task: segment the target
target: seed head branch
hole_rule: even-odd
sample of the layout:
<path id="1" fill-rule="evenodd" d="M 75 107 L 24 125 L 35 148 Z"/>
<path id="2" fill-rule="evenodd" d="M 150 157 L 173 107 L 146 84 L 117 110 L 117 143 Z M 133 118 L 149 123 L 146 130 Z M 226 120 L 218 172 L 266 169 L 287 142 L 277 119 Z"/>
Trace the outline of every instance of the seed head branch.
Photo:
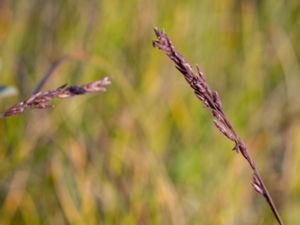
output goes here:
<path id="1" fill-rule="evenodd" d="M 94 81 L 83 85 L 78 85 L 80 86 L 74 85 L 70 86 L 64 85 L 54 90 L 50 90 L 43 92 L 39 92 L 34 94 L 27 99 L 11 107 L 4 112 L 0 117 L 4 117 L 11 116 L 23 112 L 26 108 L 35 109 L 44 109 L 53 107 L 51 102 L 54 98 L 58 98 L 62 99 L 93 92 L 101 92 L 106 91 L 106 86 L 111 83 L 108 77 L 106 77 L 101 80 Z"/>
<path id="2" fill-rule="evenodd" d="M 196 96 L 206 107 L 210 109 L 213 117 L 213 121 L 218 130 L 227 138 L 235 143 L 233 149 L 234 150 L 241 153 L 251 167 L 253 174 L 252 187 L 253 185 L 254 190 L 261 194 L 265 198 L 278 222 L 280 225 L 284 225 L 283 224 L 277 209 L 269 193 L 260 176 L 252 159 L 249 154 L 246 146 L 242 140 L 238 135 L 223 112 L 221 100 L 217 92 L 210 89 L 206 81 L 202 72 L 198 65 L 195 73 L 193 69 L 190 65 L 185 59 L 175 48 L 171 41 L 166 34 L 166 33 L 154 27 L 154 31 L 157 38 L 153 43 L 153 46 L 161 50 L 174 62 L 176 67 L 183 75 L 188 84 L 190 85 L 194 92 Z"/>

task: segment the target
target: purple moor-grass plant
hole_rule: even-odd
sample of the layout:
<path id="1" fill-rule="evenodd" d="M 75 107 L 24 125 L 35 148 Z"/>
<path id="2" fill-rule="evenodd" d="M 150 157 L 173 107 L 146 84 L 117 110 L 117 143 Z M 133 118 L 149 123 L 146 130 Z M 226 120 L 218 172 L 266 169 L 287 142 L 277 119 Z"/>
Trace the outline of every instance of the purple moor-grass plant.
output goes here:
<path id="1" fill-rule="evenodd" d="M 111 82 L 107 76 L 104 79 L 98 80 L 82 85 L 73 85 L 69 86 L 65 84 L 65 85 L 58 87 L 57 89 L 34 93 L 27 99 L 12 106 L 3 113 L 0 118 L 10 116 L 23 112 L 26 108 L 35 109 L 46 109 L 54 106 L 50 103 L 54 98 L 58 98 L 62 99 L 69 98 L 75 96 L 93 92 L 101 92 L 106 91 L 106 86 L 110 84 Z"/>
<path id="2" fill-rule="evenodd" d="M 279 224 L 283 225 L 282 220 L 274 203 L 272 198 L 267 189 L 256 167 L 254 162 L 250 156 L 246 146 L 242 139 L 238 135 L 229 121 L 225 115 L 222 108 L 221 100 L 217 92 L 210 89 L 206 81 L 202 72 L 197 65 L 197 72 L 194 72 L 191 66 L 179 52 L 178 53 L 171 41 L 166 34 L 166 33 L 154 27 L 154 30 L 157 40 L 153 41 L 153 46 L 158 48 L 164 52 L 175 64 L 177 69 L 182 73 L 185 79 L 190 86 L 194 91 L 197 98 L 201 100 L 206 107 L 210 109 L 213 117 L 213 121 L 215 125 L 218 129 L 225 137 L 234 142 L 233 150 L 242 155 L 246 160 L 251 168 L 253 174 L 252 185 L 255 190 L 265 198 Z"/>

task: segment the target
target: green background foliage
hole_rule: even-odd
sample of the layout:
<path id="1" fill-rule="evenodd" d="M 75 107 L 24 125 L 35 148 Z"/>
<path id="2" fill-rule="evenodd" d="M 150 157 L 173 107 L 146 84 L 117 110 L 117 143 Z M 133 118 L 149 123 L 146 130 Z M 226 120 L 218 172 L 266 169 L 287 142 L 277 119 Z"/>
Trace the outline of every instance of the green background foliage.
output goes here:
<path id="1" fill-rule="evenodd" d="M 250 184 L 251 173 L 246 162 L 231 150 L 233 146 L 214 128 L 209 111 L 203 107 L 174 66 L 163 54 L 150 46 L 154 37 L 152 26 L 158 26 L 166 31 L 178 49 L 192 65 L 199 64 L 203 71 L 211 88 L 218 91 L 222 99 L 225 113 L 246 143 L 277 205 L 286 224 L 298 224 L 300 219 L 300 182 L 298 172 L 300 168 L 300 123 L 299 119 L 300 51 L 300 2 L 296 0 L 287 1 L 275 0 L 254 1 L 222 0 L 198 1 L 160 0 L 87 0 L 1 0 L 0 5 L 0 83 L 17 87 L 19 96 L 1 98 L 0 111 L 29 96 L 38 82 L 47 71 L 53 61 L 65 56 L 65 60 L 59 65 L 43 89 L 53 89 L 65 83 L 82 84 L 108 75 L 113 82 L 105 93 L 86 95 L 55 103 L 56 107 L 50 110 L 29 110 L 22 114 L 0 120 L 0 224 L 56 224 L 88 225 L 99 224 L 194 224 L 231 225 L 276 224 L 273 215 L 262 197 L 253 191 Z"/>

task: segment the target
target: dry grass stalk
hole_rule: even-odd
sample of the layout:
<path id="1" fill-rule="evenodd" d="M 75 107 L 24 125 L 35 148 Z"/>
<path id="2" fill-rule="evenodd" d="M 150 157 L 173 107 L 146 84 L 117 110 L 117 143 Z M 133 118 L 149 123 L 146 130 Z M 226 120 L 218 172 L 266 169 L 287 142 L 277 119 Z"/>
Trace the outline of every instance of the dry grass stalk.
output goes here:
<path id="1" fill-rule="evenodd" d="M 94 81 L 80 86 L 74 85 L 70 86 L 64 85 L 54 90 L 50 90 L 43 92 L 39 92 L 31 96 L 27 99 L 11 107 L 2 114 L 0 118 L 10 116 L 23 112 L 26 108 L 35 109 L 44 109 L 54 107 L 51 103 L 52 99 L 57 98 L 63 99 L 72 97 L 78 95 L 94 92 L 102 92 L 106 90 L 106 86 L 111 83 L 108 77 L 106 77 L 101 80 Z"/>
<path id="2" fill-rule="evenodd" d="M 35 88 L 32 94 L 35 94 L 39 92 L 53 73 L 58 66 L 65 60 L 69 57 L 67 56 L 63 56 L 59 58 L 54 61 L 50 66 L 44 75 Z"/>
<path id="3" fill-rule="evenodd" d="M 264 197 L 272 210 L 275 217 L 279 224 L 283 225 L 283 223 L 276 207 L 261 177 L 258 172 L 254 163 L 249 154 L 246 146 L 242 140 L 238 135 L 226 117 L 223 111 L 222 107 L 221 100 L 217 92 L 211 90 L 208 85 L 199 67 L 197 65 L 197 72 L 195 73 L 190 65 L 181 54 L 177 52 L 174 46 L 171 41 L 164 32 L 154 28 L 157 40 L 153 41 L 153 46 L 158 48 L 164 52 L 175 64 L 177 69 L 183 74 L 185 79 L 194 91 L 195 94 L 204 104 L 207 107 L 211 110 L 215 125 L 221 133 L 225 135 L 229 139 L 235 143 L 234 148 L 233 148 L 236 152 L 240 152 L 247 161 L 252 169 L 253 175 L 252 185 L 255 190 Z"/>

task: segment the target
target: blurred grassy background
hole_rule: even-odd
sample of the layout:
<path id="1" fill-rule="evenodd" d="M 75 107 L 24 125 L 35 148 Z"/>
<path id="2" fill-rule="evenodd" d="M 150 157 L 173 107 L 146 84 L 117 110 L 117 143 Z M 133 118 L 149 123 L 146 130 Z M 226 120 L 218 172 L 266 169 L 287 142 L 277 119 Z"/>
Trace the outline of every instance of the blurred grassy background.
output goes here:
<path id="1" fill-rule="evenodd" d="M 19 96 L 1 99 L 0 111 L 4 111 L 10 105 L 28 96 L 53 62 L 63 56 L 68 56 L 56 70 L 43 89 L 55 88 L 65 83 L 79 84 L 108 76 L 113 80 L 106 93 L 87 95 L 56 103 L 55 110 L 34 110 L 0 121 L 0 224 L 56 224 L 88 225 L 99 224 L 196 224 L 231 225 L 276 224 L 272 214 L 263 198 L 253 191 L 250 184 L 251 174 L 246 162 L 231 151 L 232 145 L 213 127 L 209 111 L 204 109 L 173 65 L 162 53 L 150 46 L 153 38 L 152 26 L 156 25 L 167 32 L 180 52 L 193 64 L 199 63 L 211 87 L 219 92 L 222 98 L 225 112 L 246 142 L 286 224 L 297 224 L 300 220 L 300 122 L 299 118 L 300 52 L 300 1 L 266 0 L 262 1 L 246 0 L 198 1 L 160 0 L 87 0 L 0 0 L 0 83 L 17 87 Z"/>

